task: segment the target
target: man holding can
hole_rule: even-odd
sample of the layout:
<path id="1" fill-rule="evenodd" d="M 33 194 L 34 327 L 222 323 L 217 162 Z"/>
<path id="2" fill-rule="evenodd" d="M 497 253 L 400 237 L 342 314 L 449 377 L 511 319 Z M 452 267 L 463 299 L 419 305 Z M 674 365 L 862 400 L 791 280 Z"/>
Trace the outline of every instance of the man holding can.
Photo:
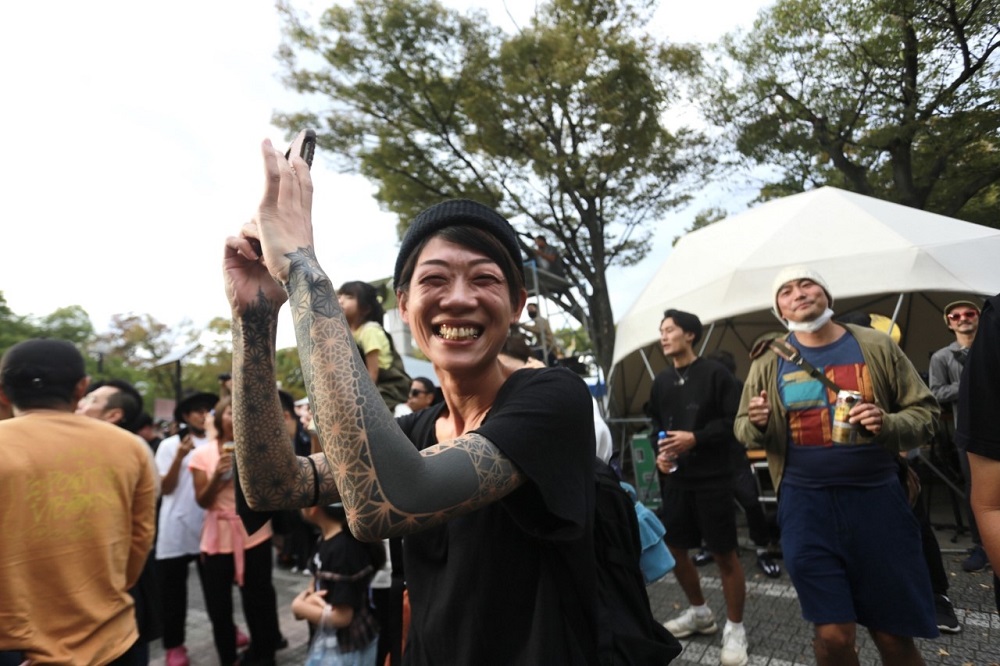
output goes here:
<path id="1" fill-rule="evenodd" d="M 718 361 L 699 357 L 693 349 L 702 336 L 702 324 L 695 314 L 669 308 L 660 323 L 660 341 L 663 353 L 672 364 L 654 379 L 650 394 L 649 411 L 658 446 L 657 467 L 660 473 L 662 504 L 661 515 L 666 531 L 665 540 L 676 561 L 674 573 L 690 604 L 689 608 L 664 625 L 674 636 L 681 638 L 695 634 L 714 634 L 718 629 L 713 613 L 706 604 L 697 570 L 688 555 L 688 549 L 699 547 L 703 541 L 719 568 L 726 608 L 727 621 L 723 630 L 720 661 L 723 666 L 743 666 L 748 660 L 746 632 L 743 625 L 745 578 L 738 552 L 731 450 L 733 421 L 740 396 L 739 384 L 734 375 Z"/>
<path id="2" fill-rule="evenodd" d="M 736 419 L 735 434 L 748 447 L 765 448 L 772 481 L 779 494 L 778 518 L 786 567 L 798 594 L 804 618 L 815 625 L 813 646 L 818 664 L 858 664 L 855 648 L 857 623 L 869 630 L 885 664 L 923 664 L 912 637 L 936 637 L 938 633 L 929 578 L 921 550 L 920 529 L 899 479 L 898 453 L 928 441 L 940 407 L 907 358 L 889 336 L 875 330 L 833 321 L 833 298 L 822 276 L 805 266 L 791 266 L 780 271 L 773 283 L 775 312 L 791 332 L 782 339 L 756 348 Z M 849 426 L 858 431 L 848 437 L 834 437 L 834 412 L 840 391 L 861 394 L 847 412 Z"/>

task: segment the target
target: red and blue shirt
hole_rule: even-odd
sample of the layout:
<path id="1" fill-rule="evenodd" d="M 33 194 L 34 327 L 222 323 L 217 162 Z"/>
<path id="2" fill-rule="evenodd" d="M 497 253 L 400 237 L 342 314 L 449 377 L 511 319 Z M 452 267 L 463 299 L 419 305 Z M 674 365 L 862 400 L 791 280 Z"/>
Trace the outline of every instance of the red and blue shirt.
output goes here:
<path id="1" fill-rule="evenodd" d="M 849 445 L 835 444 L 831 438 L 837 394 L 808 373 L 792 363 L 779 359 L 778 372 L 778 392 L 787 412 L 789 439 L 788 453 L 783 482 L 802 487 L 825 487 L 838 485 L 875 486 L 895 478 L 897 467 L 890 453 L 862 431 L 857 444 Z M 806 347 L 800 344 L 792 333 L 788 340 L 807 361 L 843 390 L 859 391 L 865 402 L 874 402 L 874 392 L 869 371 L 857 340 L 848 332 L 833 343 L 820 347 Z"/>

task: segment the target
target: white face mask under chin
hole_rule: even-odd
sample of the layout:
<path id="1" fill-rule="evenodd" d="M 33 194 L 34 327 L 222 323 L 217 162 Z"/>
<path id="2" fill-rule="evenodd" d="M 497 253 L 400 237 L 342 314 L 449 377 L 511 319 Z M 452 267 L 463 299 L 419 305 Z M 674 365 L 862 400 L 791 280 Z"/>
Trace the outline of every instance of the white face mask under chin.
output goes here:
<path id="1" fill-rule="evenodd" d="M 810 333 L 815 332 L 821 328 L 830 321 L 834 314 L 833 309 L 827 308 L 821 315 L 812 321 L 802 322 L 794 322 L 786 320 L 785 324 L 787 329 L 791 332 L 799 332 Z"/>

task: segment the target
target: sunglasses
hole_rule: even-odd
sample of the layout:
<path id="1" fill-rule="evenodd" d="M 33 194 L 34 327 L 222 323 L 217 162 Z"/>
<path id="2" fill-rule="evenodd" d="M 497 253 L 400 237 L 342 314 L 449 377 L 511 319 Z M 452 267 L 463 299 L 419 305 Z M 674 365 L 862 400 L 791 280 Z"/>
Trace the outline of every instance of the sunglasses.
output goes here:
<path id="1" fill-rule="evenodd" d="M 977 311 L 973 311 L 969 311 L 950 313 L 947 316 L 949 320 L 954 321 L 958 321 L 964 318 L 971 320 L 978 318 L 979 314 Z"/>
<path id="2" fill-rule="evenodd" d="M 411 389 L 409 393 L 410 398 L 411 397 L 416 397 L 420 395 L 430 393 L 429 391 L 417 389 Z"/>

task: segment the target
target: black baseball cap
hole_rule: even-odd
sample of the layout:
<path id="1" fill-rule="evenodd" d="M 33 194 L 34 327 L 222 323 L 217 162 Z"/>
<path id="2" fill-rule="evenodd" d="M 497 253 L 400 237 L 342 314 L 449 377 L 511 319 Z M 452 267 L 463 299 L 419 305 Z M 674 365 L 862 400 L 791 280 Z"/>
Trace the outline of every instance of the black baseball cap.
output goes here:
<path id="1" fill-rule="evenodd" d="M 0 384 L 6 388 L 41 390 L 74 385 L 86 375 L 84 360 L 77 347 L 68 341 L 57 339 L 31 339 L 16 344 L 7 350 L 0 361 Z"/>

